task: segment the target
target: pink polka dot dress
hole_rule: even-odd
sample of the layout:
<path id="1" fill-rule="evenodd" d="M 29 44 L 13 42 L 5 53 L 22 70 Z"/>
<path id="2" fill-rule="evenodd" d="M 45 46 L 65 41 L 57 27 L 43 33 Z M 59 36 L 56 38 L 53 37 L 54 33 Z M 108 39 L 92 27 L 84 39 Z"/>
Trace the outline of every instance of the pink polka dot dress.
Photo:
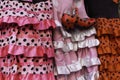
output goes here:
<path id="1" fill-rule="evenodd" d="M 53 6 L 52 1 L 48 0 L 40 0 L 34 4 L 32 0 L 0 0 L 0 80 L 55 80 L 54 75 L 54 66 L 53 62 L 54 52 L 54 47 L 52 41 L 52 29 L 56 26 L 54 22 L 53 11 Z"/>

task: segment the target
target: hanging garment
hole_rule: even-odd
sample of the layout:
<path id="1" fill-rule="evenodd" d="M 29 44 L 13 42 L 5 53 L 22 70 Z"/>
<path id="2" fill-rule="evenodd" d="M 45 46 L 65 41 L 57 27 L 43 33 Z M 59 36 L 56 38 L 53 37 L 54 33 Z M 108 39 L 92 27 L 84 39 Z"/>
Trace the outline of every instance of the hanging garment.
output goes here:
<path id="1" fill-rule="evenodd" d="M 0 2 L 0 80 L 55 80 L 54 75 L 54 66 L 53 62 L 54 52 L 54 48 L 52 42 L 52 30 L 49 28 L 55 28 L 55 26 L 53 14 L 53 8 L 51 0 L 41 1 L 37 3 L 23 2 L 15 0 L 6 0 Z"/>

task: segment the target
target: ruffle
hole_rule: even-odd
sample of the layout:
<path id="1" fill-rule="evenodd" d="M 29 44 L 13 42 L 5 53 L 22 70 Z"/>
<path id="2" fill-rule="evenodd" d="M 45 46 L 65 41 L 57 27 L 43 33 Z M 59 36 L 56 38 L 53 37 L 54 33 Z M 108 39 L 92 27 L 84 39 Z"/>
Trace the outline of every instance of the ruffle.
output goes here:
<path id="1" fill-rule="evenodd" d="M 89 67 L 95 65 L 100 65 L 101 63 L 99 59 L 100 58 L 94 57 L 96 58 L 91 58 L 87 57 L 80 60 L 80 61 L 83 67 L 84 66 Z"/>
<path id="2" fill-rule="evenodd" d="M 28 57 L 33 57 L 37 56 L 41 57 L 40 56 L 42 57 L 45 54 L 49 56 L 49 57 L 53 57 L 54 53 L 54 48 L 52 43 L 52 39 L 51 37 L 52 35 L 51 30 L 41 30 L 43 31 L 34 29 L 32 28 L 35 27 L 31 25 L 26 27 L 20 27 L 12 26 L 8 24 L 1 26 L 3 27 L 0 32 L 0 56 L 3 57 L 9 54 L 15 55 L 19 55 L 22 54 Z"/>
<path id="3" fill-rule="evenodd" d="M 6 78 L 8 78 L 8 77 L 12 79 L 13 80 L 16 80 L 14 77 L 16 78 L 17 75 L 18 79 L 17 80 L 18 80 L 20 79 L 18 78 L 22 78 L 20 80 L 23 78 L 24 77 L 26 77 L 27 80 L 27 76 L 28 78 L 30 74 L 32 79 L 32 75 L 33 76 L 39 75 L 40 76 L 38 80 L 42 80 L 40 79 L 44 80 L 40 77 L 42 76 L 42 77 L 44 76 L 46 78 L 47 76 L 45 75 L 49 75 L 49 78 L 51 78 L 51 76 L 50 76 L 51 74 L 54 79 L 53 75 L 54 77 L 53 70 L 54 68 L 53 63 L 53 59 L 52 59 L 45 57 L 40 58 L 42 57 L 26 57 L 23 55 L 13 56 L 15 55 L 8 55 L 5 57 L 1 57 L 0 60 L 1 65 L 0 66 L 0 74 L 1 78 L 0 80 L 10 80 Z M 49 80 L 47 79 L 45 79 L 45 80 Z M 13 79 L 11 78 L 13 77 Z"/>
<path id="4" fill-rule="evenodd" d="M 69 74 L 73 72 L 76 72 L 82 70 L 83 66 L 90 67 L 96 65 L 100 65 L 101 64 L 99 58 L 95 58 L 89 59 L 83 58 L 85 59 L 80 59 L 76 62 L 75 62 L 72 64 L 67 65 L 66 63 L 66 66 L 56 66 L 57 68 L 57 74 Z"/>
<path id="5" fill-rule="evenodd" d="M 76 80 L 87 80 L 83 77 L 85 76 L 80 76 L 79 78 L 78 76 Z"/>
<path id="6" fill-rule="evenodd" d="M 99 78 L 99 71 L 95 71 L 88 73 L 83 76 L 85 76 L 85 80 L 87 79 L 88 80 L 98 80 Z"/>
<path id="7" fill-rule="evenodd" d="M 50 67 L 53 67 L 53 65 L 48 65 L 48 64 L 50 64 L 49 62 L 48 64 L 39 64 L 38 66 L 35 66 L 35 65 L 27 65 L 27 66 L 22 66 L 21 68 L 20 66 L 17 65 L 13 65 L 8 67 L 6 66 L 2 66 L 1 69 L 5 69 L 2 71 L 1 72 L 5 74 L 15 74 L 16 73 L 16 74 L 19 74 L 20 73 L 20 74 L 23 74 L 26 75 L 26 74 L 48 74 L 48 73 L 53 72 L 53 68 Z M 32 71 L 31 68 L 32 68 Z M 48 66 L 47 65 L 48 65 Z M 44 70 L 45 69 L 45 70 Z"/>
<path id="8" fill-rule="evenodd" d="M 68 52 L 72 50 L 72 51 L 76 51 L 80 48 L 84 48 L 89 47 L 87 48 L 98 46 L 100 43 L 98 39 L 93 39 L 95 38 L 91 39 L 87 39 L 83 41 L 75 42 L 66 42 L 68 43 L 61 41 L 54 41 L 54 45 L 55 49 L 60 49 L 61 48 L 64 52 Z"/>
<path id="9" fill-rule="evenodd" d="M 55 28 L 56 26 L 54 20 L 50 19 L 48 21 L 48 19 L 41 21 L 40 21 L 35 18 L 23 17 L 18 17 L 10 16 L 8 17 L 9 16 L 0 18 L 0 24 L 4 23 L 2 22 L 7 23 L 17 23 L 19 27 L 20 26 L 23 26 L 27 24 L 32 24 L 36 25 L 32 28 L 39 30 L 43 30 L 51 28 Z"/>
<path id="10" fill-rule="evenodd" d="M 82 66 L 79 61 L 77 62 L 76 62 L 72 64 L 64 66 L 56 66 L 57 68 L 57 74 L 60 74 L 58 75 L 63 74 L 70 74 L 72 72 L 76 72 L 82 69 Z"/>
<path id="11" fill-rule="evenodd" d="M 0 57 L 4 57 L 8 55 L 9 54 L 14 55 L 18 55 L 22 54 L 27 57 L 41 57 L 45 55 L 47 55 L 49 57 L 54 57 L 54 48 L 49 48 L 41 46 L 25 46 L 11 45 L 7 45 L 9 46 L 1 47 L 0 50 Z"/>
<path id="12" fill-rule="evenodd" d="M 39 21 L 38 25 L 37 23 L 36 26 L 34 28 L 38 30 L 43 30 L 51 28 L 56 28 L 56 27 L 55 23 L 53 19 L 49 20 Z"/>
<path id="13" fill-rule="evenodd" d="M 69 69 L 65 66 L 57 66 L 56 69 L 57 74 L 70 74 L 70 73 Z"/>
<path id="14" fill-rule="evenodd" d="M 0 80 L 55 80 L 54 75 L 53 73 L 43 74 L 42 75 L 38 74 L 29 74 L 23 75 L 25 74 L 21 75 L 23 74 L 12 74 L 8 75 L 1 73 L 0 74 Z"/>
<path id="15" fill-rule="evenodd" d="M 99 57 L 102 65 L 99 67 L 99 71 L 101 71 L 101 72 L 105 70 L 105 71 L 110 72 L 108 71 L 112 72 L 115 71 L 120 72 L 120 66 L 119 68 L 120 64 L 120 56 L 119 55 L 115 55 L 107 54 L 105 55 L 100 55 Z M 111 67 L 111 65 L 112 65 L 112 66 Z"/>
<path id="16" fill-rule="evenodd" d="M 69 38 L 70 37 L 73 42 L 78 41 L 83 41 L 83 40 L 87 38 L 85 37 L 88 37 L 92 35 L 95 35 L 96 33 L 96 31 L 94 27 L 92 27 L 86 30 L 79 30 L 77 29 L 73 32 L 69 33 L 62 28 L 61 29 L 62 34 L 64 38 Z"/>
<path id="17" fill-rule="evenodd" d="M 50 28 L 50 27 L 55 28 L 55 23 L 53 19 L 53 9 L 52 2 L 48 1 L 44 1 L 34 4 L 25 2 L 11 1 L 7 0 L 5 1 L 1 1 L 0 4 L 1 4 L 0 11 L 0 23 L 17 23 L 19 27 L 20 26 L 21 26 L 29 24 L 34 24 L 38 26 L 36 28 L 40 30 L 42 30 Z"/>
<path id="18" fill-rule="evenodd" d="M 59 22 L 61 21 L 55 20 L 55 23 L 57 27 L 62 27 L 62 24 Z"/>
<path id="19" fill-rule="evenodd" d="M 82 69 L 82 66 L 80 62 L 78 61 L 76 62 L 72 63 L 74 64 L 67 65 L 67 66 L 71 73 L 72 72 L 76 72 Z"/>
<path id="20" fill-rule="evenodd" d="M 98 39 L 90 39 L 92 40 L 87 40 L 79 42 L 78 41 L 78 46 L 79 48 L 83 48 L 88 47 L 88 48 L 98 46 L 100 43 Z"/>
<path id="21" fill-rule="evenodd" d="M 68 75 L 59 75 L 57 76 L 57 80 L 98 80 L 99 76 L 99 71 L 95 71 L 87 72 L 87 70 L 85 69 L 83 69 L 77 72 L 73 73 L 72 73 Z"/>
<path id="22" fill-rule="evenodd" d="M 113 35 L 117 37 L 119 37 L 120 35 L 119 30 L 120 32 L 120 26 L 119 22 L 120 24 L 120 19 L 118 18 L 113 18 L 109 19 L 105 18 L 98 18 L 96 21 L 96 27 L 95 25 L 97 32 L 97 36 L 108 35 Z"/>

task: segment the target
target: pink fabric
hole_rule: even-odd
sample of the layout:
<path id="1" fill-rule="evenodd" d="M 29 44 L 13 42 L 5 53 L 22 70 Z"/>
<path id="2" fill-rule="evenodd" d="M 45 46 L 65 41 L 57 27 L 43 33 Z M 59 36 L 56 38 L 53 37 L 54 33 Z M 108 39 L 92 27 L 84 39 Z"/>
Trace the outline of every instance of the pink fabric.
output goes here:
<path id="1" fill-rule="evenodd" d="M 16 1 L 11 1 L 7 0 L 9 1 L 1 1 L 0 6 L 1 4 L 0 15 L 1 13 L 0 18 L 0 24 L 3 23 L 16 23 L 19 25 L 17 26 L 22 26 L 28 24 L 35 24 L 36 26 L 35 30 L 36 29 L 43 30 L 50 28 L 50 27 L 55 28 L 55 24 L 53 18 L 53 9 L 52 2 L 48 0 L 49 1 L 45 1 L 34 4 L 25 2 L 24 1 L 24 5 L 22 2 Z M 6 5 L 8 6 L 5 6 Z"/>
<path id="2" fill-rule="evenodd" d="M 68 75 L 61 75 L 57 76 L 57 80 L 97 80 L 99 74 L 96 72 L 99 72 L 95 70 L 96 68 L 95 67 L 97 66 L 92 66 L 91 68 L 91 72 L 88 72 L 87 68 L 84 67 L 82 70 L 75 72 L 72 73 Z"/>
<path id="3" fill-rule="evenodd" d="M 54 57 L 54 48 L 47 48 L 40 46 L 20 46 L 16 45 L 12 44 L 14 45 L 8 45 L 4 47 L 0 47 L 0 56 L 3 57 L 4 57 L 9 54 L 16 55 L 18 55 L 22 54 L 27 57 L 40 57 L 44 56 L 45 53 L 48 57 Z"/>
<path id="4" fill-rule="evenodd" d="M 53 73 L 43 74 L 42 75 L 38 74 L 28 74 L 24 75 L 20 74 L 8 74 L 10 75 L 0 73 L 0 80 L 55 80 L 54 75 Z"/>
<path id="5" fill-rule="evenodd" d="M 78 61 L 77 55 L 76 52 L 72 51 L 68 52 L 70 53 L 66 53 L 64 54 L 65 58 L 66 65 L 74 64 L 74 63 Z"/>
<path id="6" fill-rule="evenodd" d="M 52 63 L 53 64 L 53 61 L 51 59 L 47 59 L 47 61 L 43 61 L 46 59 L 38 57 L 35 59 L 35 56 L 34 58 L 28 57 L 23 56 L 23 57 L 22 59 L 20 54 L 19 56 L 15 57 L 17 56 L 10 56 L 12 58 L 8 59 L 7 58 L 8 56 L 3 58 L 0 58 L 0 64 L 1 62 L 0 68 L 4 66 L 9 68 L 13 66 L 14 67 L 15 66 L 19 68 L 21 68 L 21 67 L 30 65 L 35 67 L 41 65 L 45 66 L 49 64 L 50 65 L 46 67 L 48 67 L 47 69 L 49 70 L 49 66 L 50 68 Z M 3 62 L 4 59 L 6 62 Z M 24 60 L 27 60 L 25 63 Z M 19 60 L 19 62 L 16 61 Z M 35 61 L 38 60 L 38 62 Z M 12 63 L 11 61 L 12 59 Z M 55 67 L 53 65 L 52 66 Z M 34 59 L 34 62 L 33 60 Z M 27 68 L 26 67 L 26 69 L 27 69 Z M 42 71 L 42 70 L 41 69 L 41 71 Z M 7 72 L 7 71 L 6 70 L 6 72 Z"/>
<path id="7" fill-rule="evenodd" d="M 65 59 L 65 57 L 62 51 L 63 50 L 58 49 L 60 50 L 56 50 L 55 54 L 55 58 L 56 66 L 66 66 Z"/>
<path id="8" fill-rule="evenodd" d="M 23 1 L 27 1 L 32 2 L 34 0 L 21 0 Z"/>
<path id="9" fill-rule="evenodd" d="M 90 47 L 92 48 L 87 48 L 79 49 L 77 53 L 78 54 L 78 58 L 82 60 L 82 65 L 88 67 L 92 66 L 93 65 L 100 65 L 100 62 L 97 56 L 97 54 L 96 47 Z"/>
<path id="10" fill-rule="evenodd" d="M 58 49 L 60 50 L 56 50 L 55 57 L 56 62 L 57 66 L 65 66 L 75 63 L 73 62 L 77 62 L 78 58 L 77 60 L 77 56 L 75 52 L 73 51 L 72 51 L 68 53 L 63 53 L 62 50 Z"/>
<path id="11" fill-rule="evenodd" d="M 79 0 L 80 2 L 78 6 L 80 7 L 77 7 L 79 12 L 79 17 L 82 18 L 88 18 L 88 16 L 85 9 L 84 0 Z"/>
<path id="12" fill-rule="evenodd" d="M 57 75 L 57 80 L 68 80 L 67 75 L 59 75 L 58 77 Z"/>
<path id="13" fill-rule="evenodd" d="M 97 52 L 96 47 L 90 47 L 92 48 L 87 48 L 79 49 L 78 52 L 78 57 L 80 58 L 84 58 L 89 56 L 90 59 L 98 57 L 97 56 Z"/>
<path id="14" fill-rule="evenodd" d="M 75 73 L 71 73 L 70 76 L 69 74 L 67 80 L 76 80 L 76 77 Z"/>
<path id="15" fill-rule="evenodd" d="M 78 50 L 77 53 L 73 51 L 71 51 L 68 53 L 64 53 L 61 49 L 57 49 L 55 53 L 55 57 L 56 65 L 58 68 L 61 66 L 65 68 L 71 72 L 79 71 L 81 68 L 82 67 L 84 66 L 89 67 L 95 65 L 100 65 L 100 62 L 97 56 L 96 49 L 97 48 L 94 47 L 90 48 L 83 48 Z M 72 67 L 68 67 L 71 65 L 72 65 Z M 64 75 L 64 72 L 63 73 Z"/>
<path id="16" fill-rule="evenodd" d="M 19 27 L 20 26 L 23 26 L 27 24 L 35 24 L 35 27 L 33 28 L 40 30 L 44 30 L 50 28 L 50 27 L 55 28 L 56 26 L 54 22 L 54 20 L 47 20 L 39 21 L 37 18 L 33 17 L 35 18 L 23 17 L 17 17 L 10 16 L 6 17 L 0 18 L 0 24 L 4 22 L 7 23 L 17 23 Z"/>
<path id="17" fill-rule="evenodd" d="M 54 40 L 55 41 L 64 41 L 64 39 L 61 33 L 60 28 L 56 28 L 54 31 L 54 36 L 53 34 L 54 38 L 53 36 Z"/>
<path id="18" fill-rule="evenodd" d="M 62 47 L 56 49 L 55 56 L 55 60 L 57 65 L 56 65 L 58 68 L 62 66 L 66 71 L 68 70 L 71 72 L 67 74 L 72 74 L 70 73 L 75 72 L 81 70 L 83 66 L 89 67 L 90 66 L 95 65 L 99 65 L 100 63 L 98 58 L 97 55 L 96 47 L 94 47 L 92 46 L 91 48 L 92 42 L 88 41 L 90 40 L 95 40 L 95 36 L 93 35 L 89 35 L 89 37 L 88 37 L 84 34 L 83 34 L 85 38 L 84 40 L 82 39 L 81 41 L 81 36 L 76 36 L 75 33 L 70 35 L 74 35 L 75 39 L 75 41 L 70 40 L 73 39 L 73 36 L 69 38 L 68 36 L 68 38 L 64 38 L 61 33 L 59 28 L 55 30 L 54 33 L 54 40 L 59 43 L 59 41 L 62 41 L 63 42 Z M 84 42 L 82 41 L 87 41 L 84 44 L 80 45 L 81 46 L 83 45 L 84 47 L 83 48 L 79 48 L 77 44 L 79 43 L 80 42 Z M 67 50 L 66 46 L 69 47 L 68 51 L 64 52 L 65 48 Z M 72 49 L 74 46 L 75 50 L 77 46 L 77 50 L 74 51 L 74 49 Z M 73 46 L 72 44 L 74 44 L 76 43 L 76 45 Z M 89 43 L 89 45 L 88 45 L 85 44 Z M 63 73 L 61 74 L 64 74 L 64 70 Z M 94 46 L 98 46 L 96 45 L 94 45 Z M 91 47 L 89 49 L 89 46 Z M 67 44 L 70 43 L 71 43 L 71 44 Z M 65 46 L 63 46 L 64 44 Z"/>
<path id="19" fill-rule="evenodd" d="M 98 70 L 98 66 L 96 65 L 94 65 L 89 67 L 88 66 L 87 70 L 89 73 L 92 72 L 97 72 Z"/>
<path id="20" fill-rule="evenodd" d="M 17 17 L 9 16 L 7 17 L 7 16 L 0 19 L 0 23 L 4 22 L 7 23 L 16 23 L 20 26 L 22 26 L 26 24 L 37 24 L 39 21 L 34 17 L 35 18 L 23 17 Z"/>
<path id="21" fill-rule="evenodd" d="M 1 57 L 0 60 L 1 65 L 0 66 L 1 71 L 0 72 L 5 75 L 16 74 L 20 75 L 21 74 L 25 74 L 23 75 L 28 74 L 35 74 L 33 75 L 37 74 L 41 75 L 42 74 L 46 74 L 53 73 L 54 68 L 53 63 L 53 59 L 51 59 L 43 57 L 42 58 L 40 57 L 26 57 L 22 55 L 15 56 L 13 55 L 9 55 L 5 57 Z"/>
<path id="22" fill-rule="evenodd" d="M 70 1 L 66 0 L 53 0 L 53 2 L 57 2 L 54 4 L 54 8 L 55 12 L 54 10 L 55 18 L 56 20 L 60 20 L 64 12 L 66 12 L 70 11 L 73 4 L 73 0 L 68 0 Z M 66 5 L 66 3 L 67 3 L 67 4 Z"/>
<path id="23" fill-rule="evenodd" d="M 51 28 L 56 28 L 56 24 L 55 24 L 54 20 L 45 20 L 43 21 L 39 21 L 39 23 L 38 24 L 34 24 L 36 25 L 35 28 L 35 29 L 42 30 L 43 30 Z"/>

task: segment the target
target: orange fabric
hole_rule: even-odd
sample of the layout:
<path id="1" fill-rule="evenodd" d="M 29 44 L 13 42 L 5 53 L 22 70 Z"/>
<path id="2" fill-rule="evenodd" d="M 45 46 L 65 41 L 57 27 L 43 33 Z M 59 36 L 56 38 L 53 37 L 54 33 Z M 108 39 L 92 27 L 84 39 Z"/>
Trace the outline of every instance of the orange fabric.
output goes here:
<path id="1" fill-rule="evenodd" d="M 114 3 L 118 4 L 119 0 L 113 0 Z"/>
<path id="2" fill-rule="evenodd" d="M 101 62 L 101 65 L 99 67 L 100 75 L 99 80 L 120 80 L 120 19 L 118 18 L 106 19 L 108 18 L 98 18 L 96 21 L 96 25 L 95 25 L 97 32 L 97 36 L 96 36 L 99 40 L 100 41 L 100 45 L 97 47 L 98 55 L 99 53 L 99 58 Z"/>

